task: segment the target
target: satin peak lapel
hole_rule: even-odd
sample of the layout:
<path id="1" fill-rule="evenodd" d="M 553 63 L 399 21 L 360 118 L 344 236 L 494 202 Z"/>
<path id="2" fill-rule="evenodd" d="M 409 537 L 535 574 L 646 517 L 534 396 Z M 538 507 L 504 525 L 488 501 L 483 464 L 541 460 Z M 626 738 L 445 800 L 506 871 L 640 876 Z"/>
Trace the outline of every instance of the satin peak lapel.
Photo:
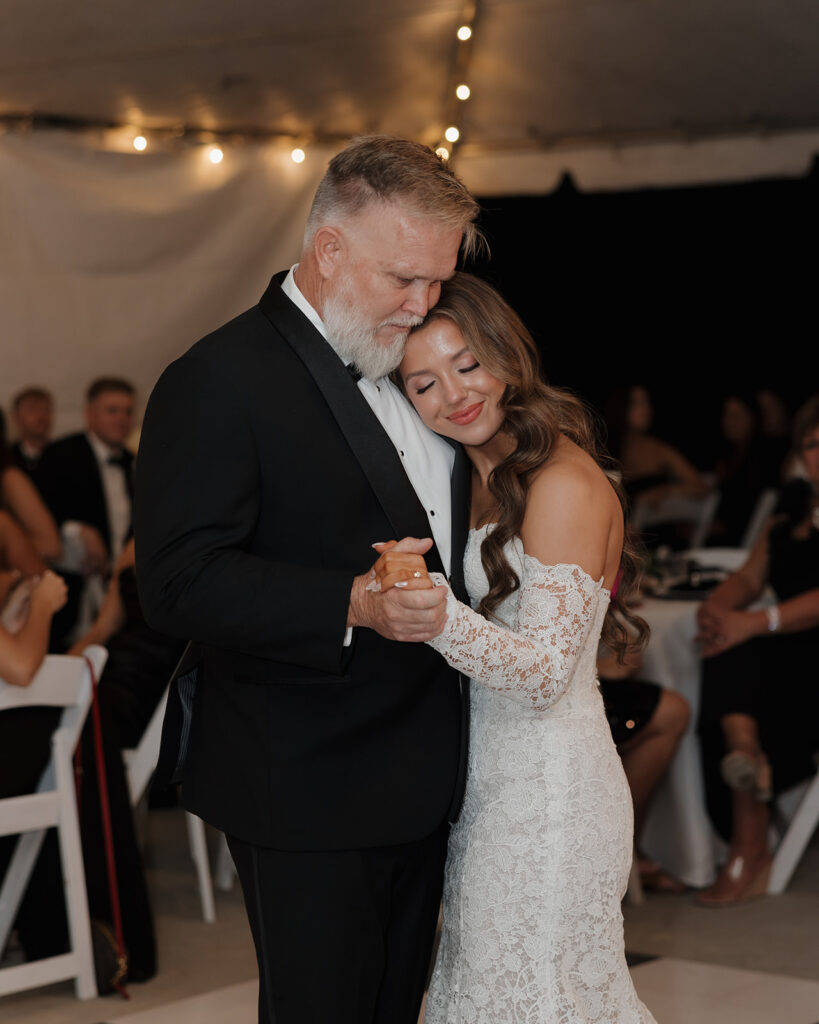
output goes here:
<path id="1" fill-rule="evenodd" d="M 429 523 L 425 512 L 407 477 L 392 442 L 345 367 L 328 343 L 280 289 L 286 273 L 274 276 L 260 303 L 261 310 L 307 368 L 325 399 L 342 433 L 352 450 L 393 529 L 396 540 L 406 536 L 422 537 L 431 535 Z M 437 548 L 433 548 L 437 565 L 429 564 L 432 571 L 442 571 Z"/>

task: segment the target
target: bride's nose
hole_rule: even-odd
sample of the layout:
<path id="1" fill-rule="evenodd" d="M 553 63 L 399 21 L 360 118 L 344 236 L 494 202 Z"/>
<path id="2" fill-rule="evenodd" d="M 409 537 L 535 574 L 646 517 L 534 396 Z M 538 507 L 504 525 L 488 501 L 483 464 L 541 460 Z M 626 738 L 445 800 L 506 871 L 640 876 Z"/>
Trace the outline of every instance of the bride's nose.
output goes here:
<path id="1" fill-rule="evenodd" d="M 466 384 L 462 377 L 456 374 L 447 376 L 444 381 L 444 392 L 447 402 L 452 405 L 458 404 L 467 394 L 467 389 Z"/>

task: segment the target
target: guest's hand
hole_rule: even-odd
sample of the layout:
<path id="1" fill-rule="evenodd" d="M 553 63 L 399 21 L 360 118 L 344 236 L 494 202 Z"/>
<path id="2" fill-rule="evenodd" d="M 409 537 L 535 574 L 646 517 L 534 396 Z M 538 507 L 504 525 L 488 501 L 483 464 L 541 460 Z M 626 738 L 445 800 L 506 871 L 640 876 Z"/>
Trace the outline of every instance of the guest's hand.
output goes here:
<path id="1" fill-rule="evenodd" d="M 375 589 L 384 592 L 394 586 L 408 590 L 421 589 L 428 589 L 433 586 L 422 554 L 417 553 L 418 546 L 426 544 L 427 551 L 433 542 L 427 538 L 421 541 L 411 538 L 404 538 L 401 542 L 392 541 L 373 544 L 373 548 L 381 555 L 370 570 Z"/>
<path id="2" fill-rule="evenodd" d="M 701 646 L 701 656 L 707 658 L 720 654 L 746 641 L 759 633 L 757 621 L 758 617 L 757 613 L 731 610 L 725 613 L 720 619 L 718 625 L 700 633 L 697 638 Z"/>
<path id="3" fill-rule="evenodd" d="M 67 598 L 67 587 L 63 578 L 50 570 L 46 570 L 38 580 L 31 593 L 31 603 L 40 605 L 53 615 L 65 605 Z"/>
<path id="4" fill-rule="evenodd" d="M 100 532 L 91 525 L 83 523 L 81 527 L 80 536 L 84 552 L 83 565 L 83 572 L 85 576 L 101 573 L 108 567 L 109 557 L 107 546 Z"/>

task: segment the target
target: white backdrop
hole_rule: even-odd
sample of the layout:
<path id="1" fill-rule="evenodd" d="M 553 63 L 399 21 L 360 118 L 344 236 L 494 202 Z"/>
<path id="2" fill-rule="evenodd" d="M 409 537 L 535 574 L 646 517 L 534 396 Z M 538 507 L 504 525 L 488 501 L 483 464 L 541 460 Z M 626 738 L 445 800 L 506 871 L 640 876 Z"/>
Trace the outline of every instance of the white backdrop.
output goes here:
<path id="1" fill-rule="evenodd" d="M 0 405 L 7 410 L 12 394 L 31 383 L 48 387 L 57 398 L 56 434 L 81 426 L 84 389 L 91 378 L 105 373 L 128 377 L 138 387 L 140 412 L 162 368 L 204 334 L 258 301 L 272 273 L 296 262 L 311 198 L 334 150 L 309 148 L 304 164 L 293 164 L 288 146 L 244 143 L 224 145 L 225 159 L 217 166 L 208 161 L 208 147 L 179 147 L 136 154 L 128 137 L 118 141 L 85 133 L 36 131 L 0 135 Z M 569 170 L 580 189 L 617 189 L 804 174 L 819 146 L 819 131 L 698 142 L 486 155 L 465 148 L 457 153 L 454 167 L 476 194 L 547 194 Z"/>
<path id="2" fill-rule="evenodd" d="M 315 188 L 333 152 L 312 150 L 303 165 L 293 164 L 288 150 L 244 144 L 227 148 L 222 164 L 210 164 L 205 148 L 141 154 L 112 152 L 90 144 L 87 136 L 47 132 L 0 136 L 0 404 L 8 412 L 10 396 L 25 385 L 40 384 L 54 392 L 57 410 L 56 434 L 79 427 L 85 387 L 95 375 L 122 375 L 137 385 L 140 410 L 162 368 L 204 334 L 258 301 L 271 275 L 298 260 L 303 228 Z"/>

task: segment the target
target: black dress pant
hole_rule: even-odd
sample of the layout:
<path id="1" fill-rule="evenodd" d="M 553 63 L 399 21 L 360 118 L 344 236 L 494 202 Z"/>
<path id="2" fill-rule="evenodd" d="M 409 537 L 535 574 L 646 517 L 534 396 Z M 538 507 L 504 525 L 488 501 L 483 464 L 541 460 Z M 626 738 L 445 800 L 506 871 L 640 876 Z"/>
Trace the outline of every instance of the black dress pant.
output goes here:
<path id="1" fill-rule="evenodd" d="M 391 847 L 335 851 L 284 851 L 254 846 L 229 836 L 228 840 L 241 883 L 258 959 L 260 981 L 259 1024 L 416 1024 L 428 971 L 440 903 L 448 829 L 446 824 L 425 840 Z"/>

